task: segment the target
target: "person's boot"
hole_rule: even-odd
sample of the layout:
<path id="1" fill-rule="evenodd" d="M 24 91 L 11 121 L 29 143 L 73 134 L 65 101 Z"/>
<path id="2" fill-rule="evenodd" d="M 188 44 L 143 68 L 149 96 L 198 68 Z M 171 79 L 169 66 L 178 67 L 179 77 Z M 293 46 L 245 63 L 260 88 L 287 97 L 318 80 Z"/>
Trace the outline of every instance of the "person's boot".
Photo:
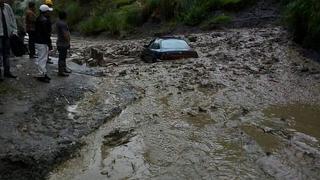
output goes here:
<path id="1" fill-rule="evenodd" d="M 50 81 L 49 81 L 44 77 L 36 77 L 37 80 L 41 82 L 48 83 L 50 83 Z"/>
<path id="2" fill-rule="evenodd" d="M 46 73 L 44 77 L 46 77 L 44 78 L 50 81 L 51 79 Z"/>
<path id="3" fill-rule="evenodd" d="M 72 70 L 66 67 L 64 71 L 66 73 L 72 73 Z"/>
<path id="4" fill-rule="evenodd" d="M 41 82 L 48 83 L 50 83 L 50 79 L 51 81 L 50 76 L 49 78 L 46 74 L 45 76 L 37 77 L 36 79 Z"/>
<path id="5" fill-rule="evenodd" d="M 59 71 L 58 74 L 58 76 L 64 77 L 68 77 L 70 75 L 68 73 L 61 71 Z"/>

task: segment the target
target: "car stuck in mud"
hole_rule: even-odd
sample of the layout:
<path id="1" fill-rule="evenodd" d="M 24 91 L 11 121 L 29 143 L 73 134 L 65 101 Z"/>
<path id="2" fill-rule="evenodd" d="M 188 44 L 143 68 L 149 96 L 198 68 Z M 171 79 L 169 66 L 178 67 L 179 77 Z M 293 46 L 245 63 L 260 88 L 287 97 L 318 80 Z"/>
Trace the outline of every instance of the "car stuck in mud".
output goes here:
<path id="1" fill-rule="evenodd" d="M 157 38 L 153 40 L 147 45 L 144 46 L 144 49 L 141 54 L 141 59 L 145 62 L 150 63 L 155 62 L 159 60 L 173 60 L 187 58 L 197 58 L 199 57 L 197 52 L 191 48 L 185 40 L 181 38 L 170 36 L 168 37 L 163 37 Z"/>

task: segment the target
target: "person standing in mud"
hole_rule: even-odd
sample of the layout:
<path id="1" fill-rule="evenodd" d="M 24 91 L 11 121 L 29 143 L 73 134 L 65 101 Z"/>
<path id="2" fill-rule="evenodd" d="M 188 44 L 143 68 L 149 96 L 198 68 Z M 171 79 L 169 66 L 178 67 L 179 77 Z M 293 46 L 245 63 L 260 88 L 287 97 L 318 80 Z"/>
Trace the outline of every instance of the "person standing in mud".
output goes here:
<path id="1" fill-rule="evenodd" d="M 0 81 L 2 81 L 4 77 L 9 78 L 16 78 L 16 76 L 11 73 L 10 68 L 9 53 L 10 55 L 10 42 L 9 38 L 13 35 L 17 35 L 17 26 L 15 16 L 12 9 L 9 4 L 5 3 L 5 1 L 4 0 L 0 0 L 0 12 L 1 10 L 0 17 Z"/>
<path id="2" fill-rule="evenodd" d="M 56 24 L 56 28 L 58 37 L 57 42 L 57 49 L 59 53 L 58 68 L 59 68 L 58 75 L 61 76 L 69 76 L 69 72 L 70 74 L 71 72 L 66 66 L 66 61 L 68 49 L 70 48 L 70 34 L 68 26 L 66 22 L 67 17 L 67 13 L 65 11 L 61 11 L 60 13 L 59 11 L 59 19 Z"/>
<path id="3" fill-rule="evenodd" d="M 51 8 L 53 8 L 53 1 L 51 0 L 44 0 L 44 4 L 50 7 Z M 49 64 L 53 64 L 53 62 L 52 62 L 50 57 L 48 52 L 47 63 Z M 48 17 L 48 19 L 50 22 L 50 23 L 52 27 L 51 17 Z"/>
<path id="4" fill-rule="evenodd" d="M 35 55 L 35 28 L 36 16 L 36 12 L 35 3 L 33 2 L 29 2 L 27 11 L 26 12 L 25 18 L 26 26 L 26 30 L 29 36 L 29 41 L 28 45 L 29 49 L 29 55 L 30 59 L 33 59 Z"/>
<path id="5" fill-rule="evenodd" d="M 36 22 L 35 28 L 36 32 L 35 41 L 35 46 L 38 52 L 38 56 L 36 60 L 36 64 L 38 68 L 39 74 L 40 75 L 36 78 L 40 81 L 49 83 L 51 79 L 50 78 L 47 74 L 47 70 L 46 65 L 47 63 L 49 50 L 52 50 L 51 33 L 51 22 L 49 19 L 50 15 L 53 10 L 53 9 L 48 6 L 44 4 L 40 6 L 40 15 L 37 17 Z"/>

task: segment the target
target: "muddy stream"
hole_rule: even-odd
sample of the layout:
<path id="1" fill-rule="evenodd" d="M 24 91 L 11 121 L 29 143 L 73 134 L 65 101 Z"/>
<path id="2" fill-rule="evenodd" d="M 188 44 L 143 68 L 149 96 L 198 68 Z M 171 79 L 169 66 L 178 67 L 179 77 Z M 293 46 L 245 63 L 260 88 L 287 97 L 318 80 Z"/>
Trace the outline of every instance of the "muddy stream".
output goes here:
<path id="1" fill-rule="evenodd" d="M 47 179 L 52 180 L 70 179 L 79 180 L 93 179 L 97 180 L 110 179 L 318 179 L 320 175 L 320 64 L 301 55 L 301 49 L 291 42 L 285 30 L 277 27 L 253 29 L 237 29 L 192 35 L 196 41 L 189 43 L 199 52 L 200 58 L 147 64 L 140 62 L 137 56 L 139 49 L 150 39 L 114 41 L 102 41 L 95 45 L 105 53 L 105 60 L 113 66 L 106 65 L 103 69 L 106 75 L 97 86 L 99 90 L 92 96 L 86 96 L 73 106 L 67 108 L 71 119 L 79 113 L 100 116 L 106 116 L 100 108 L 114 106 L 116 102 L 122 103 L 121 98 L 115 100 L 117 93 L 110 90 L 116 87 L 122 87 L 138 96 L 132 102 L 124 106 L 117 104 L 122 109 L 120 114 L 110 119 L 96 131 L 83 139 L 84 145 L 74 156 L 51 172 Z M 76 52 L 86 51 L 87 46 L 82 46 Z M 80 56 L 72 59 L 79 61 Z"/>

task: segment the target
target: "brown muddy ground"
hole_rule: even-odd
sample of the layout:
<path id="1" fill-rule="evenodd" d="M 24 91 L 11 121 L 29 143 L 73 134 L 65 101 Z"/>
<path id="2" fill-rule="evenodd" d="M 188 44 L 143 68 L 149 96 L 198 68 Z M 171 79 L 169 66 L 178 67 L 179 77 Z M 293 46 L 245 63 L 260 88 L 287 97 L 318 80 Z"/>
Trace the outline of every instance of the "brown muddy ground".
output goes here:
<path id="1" fill-rule="evenodd" d="M 72 121 L 90 122 L 92 117 L 106 118 L 108 121 L 95 132 L 81 139 L 84 145 L 74 157 L 57 167 L 49 174 L 48 180 L 69 179 L 209 179 L 318 179 L 320 174 L 320 123 L 320 64 L 301 55 L 302 50 L 290 41 L 286 31 L 278 27 L 269 28 L 236 29 L 191 35 L 192 39 L 197 39 L 190 44 L 199 52 L 200 58 L 174 61 L 166 61 L 153 64 L 142 63 L 137 57 L 141 47 L 151 39 L 112 41 L 81 41 L 86 43 L 78 45 L 77 53 L 70 59 L 75 62 L 84 62 L 89 60 L 82 55 L 92 46 L 105 52 L 104 71 L 106 75 L 96 85 L 96 91 L 78 100 L 72 108 L 71 112 L 76 118 Z M 118 115 L 111 119 L 108 113 L 111 107 L 119 107 Z"/>
<path id="2" fill-rule="evenodd" d="M 1 89 L 0 140 L 3 145 L 0 149 L 0 179 L 50 179 L 241 179 L 318 179 L 320 170 L 319 133 L 320 102 L 320 67 L 318 63 L 301 55 L 302 50 L 291 42 L 283 29 L 276 27 L 270 28 L 237 29 L 190 35 L 189 38 L 197 40 L 190 44 L 200 53 L 200 59 L 193 59 L 145 64 L 139 60 L 138 56 L 143 45 L 151 39 L 112 41 L 75 39 L 69 64 L 74 73 L 69 78 L 60 78 L 56 76 L 56 64 L 48 66 L 54 81 L 50 84 L 41 84 L 33 79 L 34 67 L 32 62 L 26 58 L 13 58 L 14 70 L 19 76 L 19 80 L 8 80 L 1 84 Z M 90 48 L 101 49 L 104 53 L 103 67 L 87 67 L 85 61 L 91 64 L 96 60 L 89 57 Z"/>

